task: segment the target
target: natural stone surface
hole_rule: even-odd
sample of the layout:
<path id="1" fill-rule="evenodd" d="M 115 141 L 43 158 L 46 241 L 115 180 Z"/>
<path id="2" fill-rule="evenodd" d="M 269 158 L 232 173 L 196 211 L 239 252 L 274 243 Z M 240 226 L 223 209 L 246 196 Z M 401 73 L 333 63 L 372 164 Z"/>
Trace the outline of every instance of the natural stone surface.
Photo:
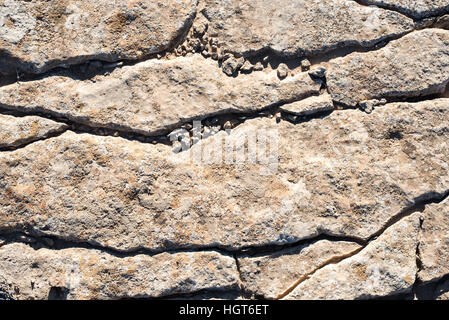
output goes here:
<path id="1" fill-rule="evenodd" d="M 70 240 L 86 242 L 122 250 L 132 250 L 143 247 L 154 250 L 173 248 L 220 246 L 234 249 L 254 245 L 289 243 L 323 234 L 349 236 L 366 239 L 379 230 L 394 216 L 417 201 L 427 199 L 435 193 L 444 193 L 449 185 L 448 140 L 449 107 L 447 98 L 414 104 L 408 103 L 386 104 L 369 115 L 358 110 L 335 111 L 331 116 L 298 124 L 266 118 L 249 120 L 228 134 L 222 131 L 189 150 L 196 153 L 203 148 L 204 157 L 201 164 L 187 162 L 189 151 L 174 155 L 169 146 L 145 144 L 112 137 L 103 137 L 68 132 L 56 138 L 38 142 L 17 151 L 0 154 L 0 230 L 28 230 L 41 235 L 52 235 Z M 213 157 L 205 157 L 219 140 L 227 137 L 236 143 L 239 150 L 246 148 L 244 135 L 250 136 L 259 129 L 278 130 L 279 142 L 278 155 L 268 158 L 266 163 L 215 164 Z"/>
<path id="2" fill-rule="evenodd" d="M 419 214 L 415 214 L 394 225 L 381 236 L 370 244 L 359 253 L 336 264 L 328 265 L 314 273 L 311 277 L 298 285 L 286 298 L 299 300 L 308 299 L 362 299 L 392 295 L 401 293 L 410 292 L 415 281 L 417 269 L 416 258 L 416 249 L 418 241 L 419 221 Z"/>
<path id="3" fill-rule="evenodd" d="M 52 76 L 40 80 L 0 87 L 0 104 L 8 108 L 29 111 L 40 110 L 93 126 L 117 129 L 124 129 L 149 135 L 154 135 L 173 128 L 180 123 L 198 117 L 228 112 L 252 112 L 277 103 L 295 101 L 319 92 L 320 84 L 312 80 L 307 73 L 301 73 L 282 81 L 278 79 L 275 71 L 267 74 L 259 72 L 240 76 L 235 79 L 224 75 L 215 61 L 203 59 L 199 54 L 191 57 L 183 57 L 173 60 L 153 60 L 117 69 L 109 75 L 99 76 L 92 80 L 80 81 L 64 76 Z"/>
<path id="4" fill-rule="evenodd" d="M 334 108 L 333 102 L 331 96 L 328 94 L 324 94 L 319 96 L 314 96 L 289 104 L 283 105 L 281 108 L 282 111 L 302 116 L 310 115 L 316 113 L 330 111 L 332 111 Z"/>
<path id="5" fill-rule="evenodd" d="M 421 269 L 419 273 L 419 278 L 425 282 L 438 280 L 449 273 L 449 253 L 447 249 L 449 244 L 449 198 L 447 200 L 439 204 L 435 204 L 427 206 L 423 214 L 424 218 L 420 235 L 420 244 L 419 248 L 421 264 Z"/>
<path id="6" fill-rule="evenodd" d="M 356 45 L 369 47 L 385 38 L 401 34 L 412 29 L 413 21 L 405 16 L 395 12 L 372 7 L 362 6 L 351 0 L 330 0 L 326 1 L 314 0 L 249 1 L 233 0 L 229 1 L 213 0 L 206 0 L 202 12 L 209 21 L 208 35 L 217 40 L 223 50 L 245 55 L 255 53 L 267 48 L 284 55 L 311 55 L 331 50 L 339 47 Z"/>
<path id="7" fill-rule="evenodd" d="M 144 0 L 140 1 L 96 0 L 81 1 L 65 0 L 37 0 L 33 1 L 19 0 L 2 0 L 0 4 L 0 72 L 16 74 L 16 67 L 26 72 L 40 73 L 53 67 L 74 64 L 93 59 L 115 61 L 120 59 L 133 60 L 141 58 L 153 53 L 161 52 L 173 46 L 176 40 L 190 25 L 196 13 L 197 0 Z"/>
<path id="8" fill-rule="evenodd" d="M 64 131 L 68 126 L 64 124 L 55 122 L 44 118 L 31 116 L 20 118 L 12 116 L 0 114 L 0 148 L 5 148 L 18 147 L 30 142 L 48 137 L 50 135 Z"/>
<path id="9" fill-rule="evenodd" d="M 334 260 L 356 252 L 361 246 L 355 243 L 349 242 L 334 242 L 323 240 L 314 243 L 277 252 L 275 254 L 251 257 L 243 257 L 239 258 L 240 271 L 243 284 L 243 288 L 267 299 L 275 299 L 279 297 L 296 283 L 303 279 L 317 269 Z"/>
<path id="10" fill-rule="evenodd" d="M 98 250 L 77 248 L 56 250 L 42 249 L 36 250 L 25 244 L 15 243 L 0 248 L 0 295 L 4 292 L 11 292 L 12 298 L 17 299 L 45 299 L 50 298 L 79 299 L 104 299 L 158 297 L 178 294 L 193 293 L 204 289 L 225 290 L 237 289 L 239 282 L 239 277 L 234 258 L 214 252 L 176 253 L 164 253 L 152 256 L 142 254 L 121 258 Z"/>
<path id="11" fill-rule="evenodd" d="M 430 16 L 439 15 L 449 11 L 449 0 L 362 0 L 365 4 L 382 6 L 384 8 L 394 9 L 418 19 Z"/>
<path id="12" fill-rule="evenodd" d="M 446 279 L 445 281 L 437 285 L 435 291 L 436 295 L 435 299 L 440 300 L 449 300 L 449 280 Z"/>
<path id="13" fill-rule="evenodd" d="M 0 0 L 0 300 L 19 299 L 274 299 L 353 299 L 382 298 L 449 299 L 449 211 L 449 0 L 167 0 L 83 0 Z"/>
<path id="14" fill-rule="evenodd" d="M 424 96 L 443 92 L 449 82 L 449 31 L 437 29 L 427 29 L 414 32 L 390 43 L 385 47 L 379 50 L 365 53 L 354 53 L 347 56 L 330 61 L 326 75 L 329 90 L 334 100 L 353 107 L 359 102 L 365 100 L 387 98 L 406 98 Z"/>

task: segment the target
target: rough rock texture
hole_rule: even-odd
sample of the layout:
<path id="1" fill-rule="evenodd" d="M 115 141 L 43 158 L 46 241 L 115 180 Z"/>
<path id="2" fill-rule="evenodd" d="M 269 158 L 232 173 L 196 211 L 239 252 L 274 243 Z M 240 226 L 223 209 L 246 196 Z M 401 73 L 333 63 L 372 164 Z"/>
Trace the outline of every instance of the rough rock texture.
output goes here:
<path id="1" fill-rule="evenodd" d="M 302 116 L 311 115 L 315 113 L 325 112 L 328 111 L 332 111 L 334 108 L 333 102 L 331 96 L 328 94 L 322 94 L 324 95 L 314 96 L 310 97 L 293 103 L 284 105 L 280 108 L 282 111 Z"/>
<path id="2" fill-rule="evenodd" d="M 337 259 L 342 259 L 348 255 L 353 254 L 362 247 L 358 244 L 350 242 L 334 242 L 323 240 L 311 244 L 280 251 L 270 255 L 251 257 L 252 256 L 239 258 L 240 271 L 243 284 L 243 288 L 267 299 L 275 299 L 279 297 L 298 282 L 306 277 L 317 269 Z"/>
<path id="3" fill-rule="evenodd" d="M 36 250 L 25 244 L 16 243 L 0 247 L 0 279 L 6 279 L 5 283 L 0 280 L 0 293 L 9 291 L 14 299 L 45 299 L 49 298 L 80 299 L 115 299 L 125 297 L 140 298 L 165 296 L 199 291 L 204 289 L 225 290 L 231 290 L 238 287 L 239 279 L 235 261 L 232 257 L 222 255 L 216 252 L 174 253 L 164 253 L 153 256 L 143 255 L 137 255 L 129 257 L 118 257 L 101 251 L 78 248 L 57 250 L 42 249 Z M 14 279 L 14 283 L 8 283 L 7 279 Z"/>
<path id="4" fill-rule="evenodd" d="M 392 295 L 411 291 L 417 273 L 416 254 L 416 248 L 418 243 L 419 215 L 415 214 L 399 222 L 388 230 L 380 237 L 371 243 L 358 254 L 339 263 L 326 266 L 315 273 L 308 279 L 301 283 L 285 298 L 302 300 L 307 299 L 364 299 Z"/>
<path id="5" fill-rule="evenodd" d="M 419 279 L 426 282 L 431 281 L 438 280 L 449 273 L 449 253 L 447 249 L 449 244 L 449 199 L 439 204 L 435 204 L 427 207 L 423 215 L 424 219 L 422 226 L 422 230 L 420 233 L 420 245 L 419 249 L 421 264 L 421 269 L 419 273 Z"/>
<path id="6" fill-rule="evenodd" d="M 354 53 L 342 58 L 338 58 L 330 62 L 326 75 L 328 87 L 334 101 L 352 106 L 364 100 L 383 98 L 405 98 L 424 96 L 443 92 L 449 82 L 449 31 L 437 29 L 427 29 L 414 32 L 390 43 L 385 47 L 379 50 L 365 53 Z"/>
<path id="7" fill-rule="evenodd" d="M 146 0 L 140 1 L 98 0 L 77 1 L 69 0 L 38 0 L 34 1 L 20 0 L 1 0 L 0 5 L 0 72 L 16 74 L 16 68 L 26 72 L 40 73 L 53 67 L 74 64 L 93 59 L 115 61 L 120 59 L 133 60 L 141 58 L 153 53 L 161 52 L 173 46 L 177 38 L 188 29 L 196 13 L 197 0 Z"/>
<path id="8" fill-rule="evenodd" d="M 237 249 L 245 246 L 288 243 L 322 234 L 349 236 L 366 239 L 383 227 L 391 218 L 417 201 L 429 198 L 434 193 L 444 194 L 449 183 L 448 142 L 449 107 L 447 98 L 415 104 L 401 103 L 385 105 L 369 115 L 357 110 L 335 111 L 331 116 L 297 125 L 284 121 L 279 124 L 273 119 L 265 118 L 250 120 L 233 130 L 229 136 L 241 150 L 247 136 L 259 129 L 279 130 L 279 164 L 275 167 L 263 164 L 213 165 L 214 157 L 206 158 L 212 145 L 227 135 L 224 131 L 192 147 L 191 153 L 203 149 L 203 164 L 188 163 L 189 152 L 174 155 L 169 146 L 144 144 L 119 138 L 103 137 L 67 132 L 59 137 L 36 143 L 14 152 L 0 154 L 0 174 L 3 178 L 0 191 L 0 229 L 23 230 L 124 250 L 133 250 L 142 247 L 153 250 L 199 246 L 218 246 Z M 268 164 L 275 164 L 274 159 L 268 159 Z"/>
<path id="9" fill-rule="evenodd" d="M 449 0 L 225 0 L 132 0 L 124 1 L 60 0 L 0 0 L 0 299 L 370 299 L 449 299 L 449 68 Z"/>
<path id="10" fill-rule="evenodd" d="M 250 55 L 267 48 L 284 55 L 311 55 L 346 46 L 371 46 L 380 41 L 389 37 L 399 35 L 412 29 L 414 21 L 398 13 L 377 8 L 363 6 L 351 0 L 289 0 L 273 1 L 265 0 L 257 1 L 247 0 L 243 1 L 239 0 L 222 1 L 218 0 L 206 0 L 202 12 L 209 22 L 208 36 L 216 39 L 222 49 L 243 55 Z"/>
<path id="11" fill-rule="evenodd" d="M 149 135 L 159 134 L 185 121 L 198 117 L 228 112 L 252 112 L 282 102 L 295 101 L 319 92 L 320 84 L 312 80 L 308 73 L 300 73 L 283 81 L 279 80 L 275 72 L 267 73 L 254 73 L 233 79 L 225 75 L 213 60 L 205 60 L 199 54 L 191 57 L 183 57 L 173 60 L 151 60 L 132 66 L 120 68 L 108 75 L 98 76 L 92 80 L 81 81 L 65 76 L 54 76 L 24 83 L 16 83 L 8 86 L 0 87 L 0 104 L 7 108 L 27 111 L 40 110 L 93 126 L 117 129 L 124 129 Z"/>
<path id="12" fill-rule="evenodd" d="M 359 2 L 371 5 L 375 5 L 395 10 L 413 17 L 418 19 L 427 17 L 435 15 L 441 15 L 445 13 L 449 12 L 449 0 L 360 0 Z"/>
<path id="13" fill-rule="evenodd" d="M 5 148 L 12 148 L 22 146 L 33 141 L 39 140 L 64 131 L 68 126 L 64 124 L 58 123 L 44 118 L 31 116 L 20 118 L 12 116 L 0 114 L 0 149 Z"/>

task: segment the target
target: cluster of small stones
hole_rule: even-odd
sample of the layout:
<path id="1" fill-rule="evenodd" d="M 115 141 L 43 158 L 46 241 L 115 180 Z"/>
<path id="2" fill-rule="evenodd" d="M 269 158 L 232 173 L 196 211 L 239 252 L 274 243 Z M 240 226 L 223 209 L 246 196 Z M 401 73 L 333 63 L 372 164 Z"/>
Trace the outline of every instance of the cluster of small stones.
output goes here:
<path id="1" fill-rule="evenodd" d="M 208 26 L 207 20 L 203 16 L 196 20 L 192 27 L 188 32 L 183 42 L 170 51 L 155 55 L 156 59 L 166 59 L 171 60 L 183 56 L 191 56 L 194 54 L 200 54 L 205 58 L 217 61 L 225 74 L 231 77 L 241 74 L 247 74 L 258 71 L 262 71 L 267 68 L 271 55 L 269 54 L 259 57 L 251 59 L 238 54 L 233 53 L 226 49 L 222 48 L 217 39 L 207 34 Z M 278 77 L 282 80 L 292 74 L 289 68 L 285 63 L 279 63 L 276 69 Z M 299 58 L 301 70 L 304 72 L 310 70 L 311 63 L 306 57 Z M 118 64 L 111 64 L 115 67 Z M 251 61 L 258 61 L 253 63 Z"/>

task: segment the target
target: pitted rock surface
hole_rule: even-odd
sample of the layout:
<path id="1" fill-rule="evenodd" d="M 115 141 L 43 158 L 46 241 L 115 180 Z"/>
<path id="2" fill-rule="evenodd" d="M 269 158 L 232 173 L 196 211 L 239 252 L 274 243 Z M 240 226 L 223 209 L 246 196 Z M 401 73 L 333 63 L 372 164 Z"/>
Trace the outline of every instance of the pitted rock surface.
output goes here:
<path id="1" fill-rule="evenodd" d="M 94 1 L 90 0 L 0 0 L 0 300 L 91 299 L 313 299 L 449 299 L 449 284 L 449 12 L 449 0 L 276 0 L 167 0 Z"/>

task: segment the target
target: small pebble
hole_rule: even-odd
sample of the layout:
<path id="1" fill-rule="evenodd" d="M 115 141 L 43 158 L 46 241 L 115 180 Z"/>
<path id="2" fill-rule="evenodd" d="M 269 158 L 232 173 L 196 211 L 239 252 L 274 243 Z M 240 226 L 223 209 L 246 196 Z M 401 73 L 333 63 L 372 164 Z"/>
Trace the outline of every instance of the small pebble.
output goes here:
<path id="1" fill-rule="evenodd" d="M 316 66 L 309 71 L 309 75 L 313 77 L 319 78 L 323 78 L 325 77 L 326 69 L 324 67 L 320 66 Z"/>
<path id="2" fill-rule="evenodd" d="M 305 59 L 301 61 L 301 67 L 302 71 L 308 71 L 310 69 L 311 65 L 310 61 L 307 59 Z"/>
<path id="3" fill-rule="evenodd" d="M 263 70 L 263 66 L 261 62 L 257 62 L 255 66 L 252 68 L 256 71 L 260 71 Z"/>
<path id="4" fill-rule="evenodd" d="M 282 63 L 278 65 L 277 74 L 279 78 L 280 80 L 281 78 L 281 80 L 287 77 L 288 75 L 289 70 L 286 64 Z"/>

